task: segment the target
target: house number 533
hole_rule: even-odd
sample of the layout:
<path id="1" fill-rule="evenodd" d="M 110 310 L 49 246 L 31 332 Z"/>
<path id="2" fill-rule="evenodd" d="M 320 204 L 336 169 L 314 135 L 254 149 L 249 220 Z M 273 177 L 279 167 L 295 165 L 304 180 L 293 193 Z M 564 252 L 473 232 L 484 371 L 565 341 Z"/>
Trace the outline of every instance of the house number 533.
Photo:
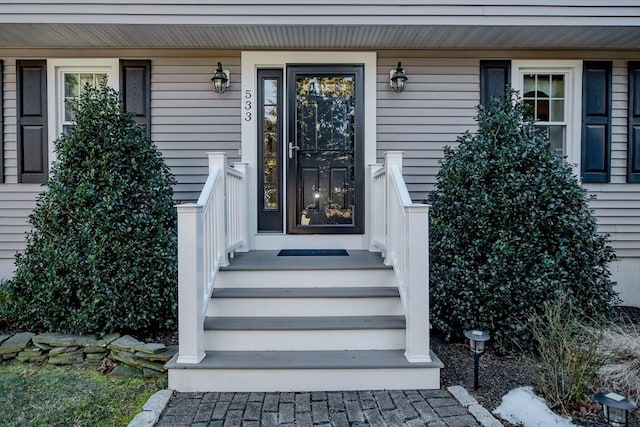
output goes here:
<path id="1" fill-rule="evenodd" d="M 252 107 L 252 92 L 249 88 L 245 91 L 244 98 L 244 120 L 247 121 L 251 121 L 252 119 L 252 115 L 251 111 Z"/>

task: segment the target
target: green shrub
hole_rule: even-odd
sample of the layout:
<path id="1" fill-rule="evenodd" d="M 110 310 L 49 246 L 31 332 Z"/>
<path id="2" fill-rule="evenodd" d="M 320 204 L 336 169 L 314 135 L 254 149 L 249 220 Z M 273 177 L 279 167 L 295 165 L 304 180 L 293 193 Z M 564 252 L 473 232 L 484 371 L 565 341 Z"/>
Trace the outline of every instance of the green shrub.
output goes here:
<path id="1" fill-rule="evenodd" d="M 447 147 L 435 191 L 431 194 L 432 218 L 430 239 L 432 323 L 448 338 L 460 336 L 464 329 L 481 328 L 491 331 L 494 348 L 501 352 L 532 348 L 531 336 L 526 326 L 527 319 L 542 309 L 544 303 L 567 294 L 568 303 L 592 317 L 609 311 L 616 298 L 608 267 L 614 256 L 606 237 L 597 233 L 595 220 L 589 209 L 586 193 L 573 174 L 571 168 L 546 140 L 546 135 L 536 127 L 526 107 L 513 90 L 504 99 L 495 101 L 489 109 L 479 108 L 477 119 L 480 129 L 474 134 L 467 132 L 459 137 L 457 149 Z"/>
<path id="2" fill-rule="evenodd" d="M 606 362 L 608 357 L 600 348 L 603 338 L 604 329 L 594 327 L 582 321 L 583 316 L 577 312 L 562 298 L 557 301 L 545 302 L 540 313 L 533 316 L 529 326 L 538 350 L 535 357 L 530 359 L 537 392 L 544 397 L 550 408 L 568 415 L 578 413 L 579 408 L 592 399 L 598 371 Z"/>
<path id="3" fill-rule="evenodd" d="M 171 325 L 176 317 L 177 273 L 176 215 L 172 199 L 172 186 L 175 181 L 160 154 L 131 116 L 121 112 L 117 91 L 103 86 L 96 88 L 86 86 L 75 107 L 75 123 L 71 130 L 56 141 L 57 160 L 52 169 L 45 192 L 38 197 L 36 207 L 29 219 L 32 227 L 26 250 L 16 257 L 16 274 L 4 286 L 3 292 L 6 297 L 5 314 L 26 328 L 73 333 L 156 330 Z"/>

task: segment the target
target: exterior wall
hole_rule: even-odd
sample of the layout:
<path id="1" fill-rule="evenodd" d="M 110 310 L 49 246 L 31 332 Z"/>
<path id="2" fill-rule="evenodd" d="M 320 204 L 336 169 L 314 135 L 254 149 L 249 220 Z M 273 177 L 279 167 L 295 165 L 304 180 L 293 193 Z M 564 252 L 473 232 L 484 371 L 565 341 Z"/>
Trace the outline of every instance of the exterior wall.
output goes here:
<path id="1" fill-rule="evenodd" d="M 475 107 L 479 102 L 479 62 L 483 59 L 567 59 L 614 60 L 613 77 L 613 123 L 611 184 L 588 184 L 588 193 L 597 197 L 591 202 L 602 232 L 610 234 L 613 246 L 620 261 L 613 266 L 614 278 L 620 281 L 620 292 L 626 303 L 640 306 L 640 287 L 636 282 L 640 268 L 640 184 L 626 184 L 627 102 L 627 60 L 640 60 L 640 52 L 432 51 L 408 51 L 379 51 L 377 71 L 377 156 L 380 161 L 385 151 L 400 150 L 405 152 L 405 177 L 414 200 L 423 200 L 433 188 L 444 146 L 455 145 L 456 137 L 468 129 L 475 130 Z M 104 52 L 103 57 L 126 56 L 131 58 L 152 59 L 152 137 L 179 180 L 174 193 L 177 201 L 195 201 L 207 174 L 206 151 L 225 150 L 232 162 L 240 158 L 240 51 L 140 51 Z M 0 277 L 11 275 L 15 251 L 23 248 L 28 215 L 41 188 L 37 185 L 17 184 L 15 86 L 15 56 L 4 55 L 0 49 L 0 56 L 4 61 L 4 146 L 6 184 L 0 184 Z M 218 60 L 231 71 L 231 88 L 223 95 L 215 94 L 211 89 L 210 78 Z M 399 95 L 388 89 L 389 70 L 395 67 L 401 59 L 410 81 L 407 90 Z M 74 52 L 55 52 L 61 57 L 72 57 Z M 102 52 L 94 53 L 80 52 L 78 56 L 96 56 Z M 47 57 L 45 52 L 35 52 L 36 57 Z"/>
<path id="2" fill-rule="evenodd" d="M 15 58 L 4 57 L 4 98 L 2 109 L 4 120 L 4 162 L 5 183 L 0 184 L 0 278 L 10 275 L 13 270 L 13 261 L 16 251 L 24 247 L 25 236 L 28 229 L 28 216 L 35 206 L 35 199 L 42 190 L 40 184 L 17 184 L 17 169 L 16 116 L 16 75 Z"/>
<path id="3" fill-rule="evenodd" d="M 198 58 L 152 58 L 152 82 L 151 86 L 152 112 L 152 139 L 165 156 L 166 162 L 178 179 L 174 197 L 179 202 L 196 201 L 208 174 L 207 151 L 227 151 L 229 161 L 239 161 L 241 119 L 240 114 L 240 57 L 239 53 L 225 56 Z M 210 79 L 215 69 L 216 61 L 220 61 L 230 72 L 231 87 L 222 95 L 213 92 Z"/>
<path id="4" fill-rule="evenodd" d="M 146 52 L 85 52 L 61 51 L 55 53 L 58 58 L 89 57 L 123 57 L 127 55 L 143 59 L 152 59 L 152 139 L 165 156 L 166 161 L 178 180 L 175 190 L 174 197 L 177 203 L 191 202 L 197 199 L 207 174 L 207 151 L 227 151 L 230 161 L 238 161 L 240 144 L 240 52 L 200 52 L 194 57 L 192 53 L 161 53 L 168 56 L 153 57 Z M 16 129 L 16 59 L 45 58 L 49 52 L 36 51 L 13 57 L 0 55 L 4 61 L 4 135 L 5 183 L 0 183 L 0 279 L 10 276 L 14 269 L 14 259 L 16 252 L 24 249 L 26 233 L 29 229 L 28 216 L 35 206 L 36 197 L 44 189 L 38 184 L 18 184 Z M 214 94 L 210 80 L 218 60 L 231 72 L 231 88 L 223 95 Z"/>
<path id="5" fill-rule="evenodd" d="M 445 145 L 455 146 L 456 138 L 466 130 L 475 131 L 475 108 L 479 101 L 479 63 L 481 59 L 564 59 L 613 60 L 613 100 L 611 182 L 606 184 L 585 184 L 588 194 L 594 197 L 590 202 L 598 221 L 600 231 L 608 234 L 618 259 L 611 267 L 613 279 L 618 282 L 618 291 L 625 304 L 640 306 L 640 284 L 637 279 L 640 273 L 640 184 L 626 183 L 627 151 L 627 116 L 628 103 L 627 61 L 640 59 L 640 52 L 526 52 L 518 51 L 458 52 L 441 52 L 426 54 L 414 51 L 401 53 L 383 51 L 378 55 L 378 159 L 382 158 L 384 151 L 402 149 L 405 153 L 403 170 L 412 198 L 417 201 L 424 200 L 433 189 Z M 409 77 L 407 91 L 397 95 L 388 89 L 388 70 L 395 68 L 400 59 Z"/>

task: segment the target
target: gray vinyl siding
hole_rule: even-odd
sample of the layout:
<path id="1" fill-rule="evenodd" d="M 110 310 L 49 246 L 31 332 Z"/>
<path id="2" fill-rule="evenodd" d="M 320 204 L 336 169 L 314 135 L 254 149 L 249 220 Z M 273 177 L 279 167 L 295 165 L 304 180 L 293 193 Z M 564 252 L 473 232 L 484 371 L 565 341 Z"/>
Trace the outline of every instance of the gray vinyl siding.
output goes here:
<path id="1" fill-rule="evenodd" d="M 589 184 L 585 185 L 590 195 L 595 197 L 590 203 L 598 220 L 600 232 L 609 234 L 613 246 L 619 258 L 631 258 L 640 257 L 640 184 L 626 183 L 627 153 L 627 129 L 628 95 L 627 60 L 614 60 L 613 65 L 613 91 L 611 165 L 611 182 L 607 184 Z"/>
<path id="2" fill-rule="evenodd" d="M 28 217 L 35 206 L 35 200 L 38 194 L 43 190 L 39 184 L 17 184 L 17 177 L 16 111 L 16 70 L 14 58 L 4 58 L 4 99 L 2 107 L 4 118 L 4 151 L 5 183 L 0 185 L 0 279 L 9 268 L 8 264 L 13 262 L 16 251 L 24 248 L 25 237 L 28 230 Z"/>
<path id="3" fill-rule="evenodd" d="M 178 182 L 175 188 L 174 197 L 177 202 L 196 201 L 208 173 L 207 151 L 227 151 L 231 162 L 239 160 L 240 137 L 240 58 L 238 54 L 218 57 L 214 60 L 208 55 L 198 58 L 152 58 L 152 139 L 161 151 Z M 29 229 L 28 217 L 35 206 L 36 197 L 44 188 L 37 184 L 18 184 L 16 129 L 16 59 L 4 57 L 4 134 L 5 184 L 0 184 L 0 277 L 9 274 L 16 252 L 24 249 L 26 233 Z M 231 72 L 231 86 L 223 96 L 213 92 L 210 80 L 218 60 Z M 113 53 L 106 53 L 103 57 L 113 56 Z M 67 53 L 64 57 L 74 57 Z"/>
<path id="4" fill-rule="evenodd" d="M 479 61 L 483 59 L 537 58 L 596 59 L 607 60 L 610 52 L 582 52 L 461 52 L 379 51 L 378 55 L 377 76 L 377 157 L 380 162 L 385 151 L 404 151 L 404 174 L 413 200 L 423 200 L 434 187 L 444 146 L 455 145 L 456 138 L 465 131 L 475 129 L 475 108 L 479 101 Z M 158 51 L 152 57 L 136 51 L 135 58 L 152 59 L 152 137 L 178 180 L 175 190 L 175 199 L 179 202 L 196 200 L 207 175 L 206 151 L 227 151 L 230 162 L 239 160 L 241 133 L 240 51 L 231 51 L 215 54 L 191 52 L 183 58 L 179 53 Z M 611 55 L 615 58 L 613 72 L 613 119 L 611 184 L 588 184 L 588 193 L 597 197 L 590 203 L 594 209 L 602 232 L 609 233 L 618 258 L 640 258 L 640 184 L 626 184 L 627 132 L 627 60 L 639 60 L 640 56 L 618 52 Z M 17 183 L 16 122 L 16 78 L 15 58 L 4 57 L 4 151 L 6 184 L 0 184 L 0 277 L 12 261 L 16 251 L 23 249 L 28 216 L 35 205 L 36 196 L 43 189 L 38 185 Z M 231 87 L 223 96 L 212 92 L 210 79 L 218 59 L 231 73 Z M 410 77 L 407 91 L 396 95 L 388 87 L 389 70 L 396 67 L 399 59 Z M 63 52 L 64 57 L 73 57 L 72 52 Z M 103 57 L 119 55 L 109 51 Z"/>
<path id="5" fill-rule="evenodd" d="M 226 151 L 230 162 L 239 161 L 239 153 L 241 134 L 240 101 L 240 59 L 239 52 L 235 55 L 219 57 L 214 60 L 208 57 L 200 58 L 159 58 L 152 61 L 151 101 L 152 105 L 152 139 L 162 152 L 168 165 L 176 176 L 178 183 L 175 188 L 174 198 L 179 202 L 196 201 L 208 173 L 207 151 Z M 231 85 L 224 94 L 214 94 L 210 80 L 218 60 L 230 71 Z"/>
<path id="6" fill-rule="evenodd" d="M 472 58 L 448 57 L 429 58 L 421 57 L 402 58 L 402 64 L 409 77 L 407 91 L 397 94 L 389 89 L 389 71 L 397 66 L 397 56 L 391 56 L 386 52 L 381 52 L 378 57 L 377 142 L 377 153 L 378 161 L 382 162 L 384 151 L 404 150 L 403 171 L 412 199 L 419 201 L 425 199 L 434 188 L 440 160 L 443 156 L 443 150 L 446 145 L 455 145 L 456 138 L 466 130 L 475 128 L 475 108 L 479 101 L 479 59 Z"/>
<path id="7" fill-rule="evenodd" d="M 457 137 L 467 130 L 473 131 L 477 128 L 474 119 L 479 101 L 479 60 L 488 58 L 452 54 L 449 58 L 441 53 L 436 57 L 421 57 L 412 52 L 410 56 L 400 59 L 409 77 L 407 90 L 399 95 L 388 89 L 389 70 L 397 66 L 398 56 L 390 56 L 390 52 L 380 52 L 378 56 L 377 143 L 377 156 L 380 163 L 385 151 L 399 150 L 404 152 L 404 174 L 412 199 L 419 201 L 424 200 L 433 189 L 445 145 L 455 146 Z M 597 218 L 600 231 L 609 235 L 617 256 L 621 258 L 640 258 L 640 184 L 626 184 L 627 148 L 627 112 L 628 106 L 627 59 L 618 59 L 614 61 L 613 74 L 612 160 L 611 183 L 585 185 L 589 195 L 595 197 L 590 203 Z M 544 52 L 492 52 L 495 57 L 504 59 L 519 58 L 546 58 Z M 607 59 L 607 55 L 590 53 L 588 58 Z M 568 53 L 571 59 L 583 59 L 576 53 Z"/>

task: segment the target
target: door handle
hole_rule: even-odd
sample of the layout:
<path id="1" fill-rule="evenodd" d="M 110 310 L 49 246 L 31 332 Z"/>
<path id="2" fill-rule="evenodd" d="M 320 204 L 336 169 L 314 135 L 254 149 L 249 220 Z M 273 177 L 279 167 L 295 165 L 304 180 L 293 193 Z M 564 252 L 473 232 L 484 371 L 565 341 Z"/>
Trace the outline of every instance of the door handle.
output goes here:
<path id="1" fill-rule="evenodd" d="M 291 142 L 289 142 L 288 147 L 288 152 L 289 158 L 293 158 L 294 152 L 295 150 L 299 150 L 301 148 L 296 145 L 295 145 Z"/>

